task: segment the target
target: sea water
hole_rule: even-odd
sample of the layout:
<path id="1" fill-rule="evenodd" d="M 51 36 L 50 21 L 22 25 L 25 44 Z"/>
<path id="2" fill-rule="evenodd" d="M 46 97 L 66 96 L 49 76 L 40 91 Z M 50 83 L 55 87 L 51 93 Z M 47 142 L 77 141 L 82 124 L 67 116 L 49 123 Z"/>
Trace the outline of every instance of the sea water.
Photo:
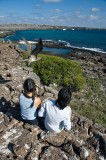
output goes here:
<path id="1" fill-rule="evenodd" d="M 35 41 L 39 39 L 40 38 L 42 38 L 42 40 L 49 41 L 55 41 L 59 43 L 62 42 L 64 42 L 66 46 L 70 49 L 70 47 L 88 49 L 88 50 L 92 50 L 100 52 L 106 53 L 106 30 L 98 30 L 94 29 L 92 30 L 64 30 L 66 31 L 60 30 L 19 30 L 15 31 L 15 34 L 7 37 L 5 38 L 6 42 L 9 38 L 12 41 L 19 41 L 23 39 L 23 36 L 26 40 L 31 41 Z M 67 54 L 71 50 L 64 50 L 64 49 L 59 51 L 59 49 L 56 49 L 60 52 Z M 44 51 L 48 49 L 44 47 Z M 50 50 L 54 50 L 53 49 L 49 49 L 50 52 Z M 55 48 L 54 51 L 55 52 L 56 52 Z"/>

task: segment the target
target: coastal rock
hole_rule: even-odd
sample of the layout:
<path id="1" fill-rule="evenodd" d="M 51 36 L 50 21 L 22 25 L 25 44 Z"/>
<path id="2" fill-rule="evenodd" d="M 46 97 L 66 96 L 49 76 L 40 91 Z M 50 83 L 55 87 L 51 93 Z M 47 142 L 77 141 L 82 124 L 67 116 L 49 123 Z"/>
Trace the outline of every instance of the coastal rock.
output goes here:
<path id="1" fill-rule="evenodd" d="M 68 158 L 65 152 L 58 148 L 56 148 L 52 146 L 51 146 L 47 148 L 45 148 L 44 152 L 41 156 L 41 159 L 46 160 L 54 159 L 63 160 L 68 160 Z"/>
<path id="2" fill-rule="evenodd" d="M 60 145 L 64 144 L 65 141 L 69 134 L 70 133 L 66 132 L 63 130 L 62 132 L 58 134 L 59 133 L 45 132 L 41 132 L 40 136 L 43 141 L 47 142 L 52 145 L 55 146 L 62 146 Z"/>
<path id="3" fill-rule="evenodd" d="M 14 34 L 14 31 L 6 31 L 2 30 L 4 31 L 0 31 L 0 38 L 3 38 L 10 35 Z"/>
<path id="4" fill-rule="evenodd" d="M 36 159 L 47 160 L 53 159 L 64 160 L 89 160 L 106 159 L 106 129 L 100 125 L 93 122 L 93 121 L 81 116 L 73 110 L 72 111 L 71 122 L 72 120 L 72 129 L 69 131 L 63 131 L 57 134 L 44 131 L 38 126 L 34 125 L 32 126 L 26 123 L 23 123 L 20 115 L 19 96 L 23 88 L 23 83 L 25 79 L 29 77 L 34 79 L 37 86 L 38 90 L 37 94 L 44 100 L 48 98 L 53 98 L 57 97 L 58 91 L 50 86 L 43 86 L 40 81 L 40 78 L 34 72 L 33 74 L 32 68 L 26 67 L 26 64 L 22 61 L 22 57 L 20 57 L 20 51 L 17 50 L 12 42 L 5 43 L 0 41 L 0 91 L 1 89 L 0 96 L 0 159 L 3 160 L 25 160 L 23 159 L 30 160 Z M 84 70 L 88 75 L 92 73 L 92 76 L 97 76 L 102 73 L 102 77 L 105 73 L 105 69 L 103 72 L 104 62 L 105 58 L 100 59 L 100 56 L 96 56 L 96 61 L 99 61 L 99 66 L 95 63 L 94 56 L 91 63 L 84 65 L 84 61 L 81 58 L 81 64 L 85 66 Z M 78 97 L 78 104 L 79 102 L 83 103 L 84 101 L 83 97 L 84 93 L 82 91 L 79 96 L 77 92 L 72 95 Z M 105 91 L 104 82 L 101 87 L 101 91 Z M 91 59 L 91 56 L 85 57 L 85 54 L 83 58 Z M 74 97 L 72 101 L 74 104 Z"/>
<path id="5" fill-rule="evenodd" d="M 52 88 L 52 87 L 45 86 L 45 91 L 48 92 L 53 93 L 51 94 L 57 95 L 58 93 L 58 91 L 57 90 Z"/>

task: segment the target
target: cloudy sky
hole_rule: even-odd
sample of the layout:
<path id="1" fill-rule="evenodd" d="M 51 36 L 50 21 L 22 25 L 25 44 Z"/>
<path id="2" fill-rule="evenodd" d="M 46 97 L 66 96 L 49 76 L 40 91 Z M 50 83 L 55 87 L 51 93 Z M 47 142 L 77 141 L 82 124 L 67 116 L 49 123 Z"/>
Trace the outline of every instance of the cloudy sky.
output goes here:
<path id="1" fill-rule="evenodd" d="M 0 0 L 0 24 L 12 23 L 21 24 L 19 23 L 26 24 L 40 24 L 53 25 L 70 26 L 89 27 L 98 27 L 100 28 L 105 27 L 106 29 L 106 0 Z"/>

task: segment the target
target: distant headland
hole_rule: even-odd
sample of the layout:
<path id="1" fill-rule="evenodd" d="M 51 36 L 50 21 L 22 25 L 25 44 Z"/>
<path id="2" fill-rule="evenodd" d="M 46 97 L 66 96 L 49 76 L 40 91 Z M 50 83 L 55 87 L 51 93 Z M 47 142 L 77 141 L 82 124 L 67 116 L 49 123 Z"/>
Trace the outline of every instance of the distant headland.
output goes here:
<path id="1" fill-rule="evenodd" d="M 26 29 L 30 30 L 28 29 L 32 30 L 30 29 L 35 30 L 42 29 L 40 30 L 49 29 L 55 29 L 70 30 L 83 30 L 81 29 L 86 30 L 90 30 L 94 29 L 101 30 L 106 30 L 106 28 L 97 28 L 83 27 L 79 27 L 71 26 L 73 27 L 69 26 L 58 26 L 44 25 L 30 24 L 0 24 L 0 30 L 28 30 Z"/>

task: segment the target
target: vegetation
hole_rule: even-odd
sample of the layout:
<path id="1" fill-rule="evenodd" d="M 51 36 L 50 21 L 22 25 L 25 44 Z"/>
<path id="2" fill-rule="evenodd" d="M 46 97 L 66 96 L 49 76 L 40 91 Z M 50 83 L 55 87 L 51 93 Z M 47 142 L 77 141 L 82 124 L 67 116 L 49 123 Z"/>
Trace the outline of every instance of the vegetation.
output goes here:
<path id="1" fill-rule="evenodd" d="M 39 56 L 42 58 L 40 61 L 31 63 L 31 67 L 32 67 L 34 72 L 37 73 L 40 78 L 42 83 L 47 85 L 55 83 L 60 86 L 63 85 L 71 85 L 72 89 L 75 91 L 81 90 L 84 86 L 86 81 L 82 73 L 81 67 L 79 63 L 71 60 L 66 60 L 62 58 L 54 56 L 42 55 Z"/>
<path id="2" fill-rule="evenodd" d="M 23 59 L 28 59 L 29 55 L 29 52 L 28 51 L 24 51 L 23 49 Z"/>
<path id="3" fill-rule="evenodd" d="M 65 60 L 65 59 L 50 55 L 51 56 L 45 55 L 40 55 L 40 56 L 42 59 L 40 61 L 31 63 L 31 65 L 36 73 L 39 75 L 43 84 L 48 84 L 55 83 L 59 85 L 71 85 L 74 91 L 78 91 L 77 92 L 73 92 L 73 98 L 70 105 L 71 105 L 71 108 L 75 110 L 81 115 L 95 121 L 96 122 L 106 127 L 106 97 L 105 90 L 100 80 L 95 78 L 88 78 L 85 80 L 84 76 L 83 76 L 80 64 L 77 62 L 69 60 Z M 28 58 L 29 53 L 25 53 L 24 56 L 24 58 Z M 85 84 L 86 82 L 86 86 Z"/>
<path id="4" fill-rule="evenodd" d="M 93 120 L 97 123 L 98 123 L 104 126 L 105 128 L 106 126 L 106 101 L 105 103 L 106 99 L 106 95 L 102 87 L 102 82 L 98 79 L 93 78 L 89 78 L 88 80 L 87 78 L 86 88 L 85 88 L 83 93 L 79 92 L 80 93 L 75 93 L 74 96 L 74 100 L 71 105 L 71 107 L 75 110 L 81 115 Z"/>

